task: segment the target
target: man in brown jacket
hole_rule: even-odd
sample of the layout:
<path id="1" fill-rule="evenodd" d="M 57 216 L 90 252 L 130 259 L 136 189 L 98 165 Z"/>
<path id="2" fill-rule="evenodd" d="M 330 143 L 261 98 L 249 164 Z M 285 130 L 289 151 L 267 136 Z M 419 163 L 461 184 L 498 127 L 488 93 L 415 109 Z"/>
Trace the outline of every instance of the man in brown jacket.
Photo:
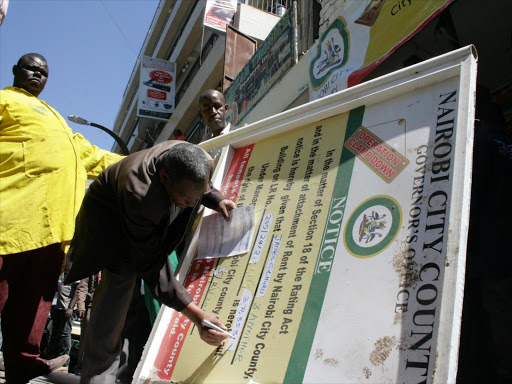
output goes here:
<path id="1" fill-rule="evenodd" d="M 228 211 L 237 207 L 232 201 L 225 199 L 221 193 L 212 187 L 210 180 L 213 168 L 213 161 L 202 149 L 192 144 L 179 141 L 169 141 L 131 155 L 105 170 L 90 187 L 77 218 L 76 232 L 67 256 L 67 281 L 75 281 L 93 275 L 102 269 L 102 279 L 93 299 L 93 306 L 84 343 L 81 383 L 114 383 L 119 361 L 119 354 L 121 346 L 121 333 L 126 317 L 137 276 L 141 276 L 155 297 L 163 303 L 183 313 L 196 325 L 203 340 L 212 345 L 220 345 L 225 337 L 222 333 L 203 327 L 200 322 L 206 319 L 224 328 L 223 324 L 214 316 L 201 310 L 193 301 L 185 289 L 175 278 L 167 257 L 182 240 L 200 203 L 218 211 L 229 221 Z"/>

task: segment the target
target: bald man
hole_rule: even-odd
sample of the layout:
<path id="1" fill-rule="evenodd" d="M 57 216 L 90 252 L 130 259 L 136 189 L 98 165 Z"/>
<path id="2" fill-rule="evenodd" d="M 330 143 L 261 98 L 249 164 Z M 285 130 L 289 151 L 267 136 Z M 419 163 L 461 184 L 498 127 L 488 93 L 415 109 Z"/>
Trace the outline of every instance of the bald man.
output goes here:
<path id="1" fill-rule="evenodd" d="M 45 86 L 49 76 L 49 69 L 46 59 L 38 53 L 30 53 L 22 56 L 12 70 L 14 77 L 13 86 L 0 91 L 0 299 L 0 312 L 2 317 L 3 351 L 7 383 L 24 383 L 37 376 L 48 374 L 65 364 L 70 357 L 66 355 L 50 360 L 40 359 L 40 342 L 61 272 L 64 255 L 63 249 L 73 238 L 75 219 L 84 195 L 87 178 L 93 179 L 111 164 L 123 158 L 93 146 L 81 134 L 74 134 L 57 111 L 38 98 Z"/>
<path id="2" fill-rule="evenodd" d="M 230 131 L 230 124 L 226 120 L 226 114 L 229 108 L 225 101 L 224 95 L 220 92 L 216 90 L 210 89 L 201 94 L 199 99 L 200 113 L 200 118 L 204 121 L 208 128 L 208 132 L 202 141 L 213 138 Z"/>

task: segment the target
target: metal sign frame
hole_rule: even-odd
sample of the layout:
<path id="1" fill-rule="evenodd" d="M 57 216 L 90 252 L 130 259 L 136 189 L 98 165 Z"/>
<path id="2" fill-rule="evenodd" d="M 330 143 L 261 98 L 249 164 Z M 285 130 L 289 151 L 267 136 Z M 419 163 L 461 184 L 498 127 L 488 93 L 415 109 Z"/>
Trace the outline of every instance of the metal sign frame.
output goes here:
<path id="1" fill-rule="evenodd" d="M 430 354 L 434 360 L 430 361 L 429 376 L 421 378 L 427 382 L 438 383 L 455 382 L 456 377 L 465 270 L 465 254 L 469 219 L 470 185 L 472 166 L 472 154 L 474 107 L 476 87 L 477 55 L 473 45 L 452 52 L 359 85 L 249 125 L 201 144 L 205 150 L 225 147 L 214 178 L 214 183 L 218 188 L 227 171 L 233 153 L 238 149 L 274 136 L 345 113 L 360 107 L 375 105 L 395 97 L 424 89 L 446 81 L 450 81 L 457 84 L 458 90 L 456 134 L 454 141 L 454 167 L 451 194 L 450 208 L 446 231 L 450 236 L 446 243 L 446 263 L 443 267 L 444 277 L 442 283 L 442 303 L 439 309 L 439 319 L 437 331 L 437 342 Z M 143 357 L 134 376 L 134 383 L 151 382 L 164 382 L 157 378 L 154 367 L 154 362 L 162 341 L 165 336 L 174 311 L 164 306 L 158 317 L 145 349 Z M 183 280 L 194 258 L 195 248 L 193 242 L 186 257 L 179 270 L 179 279 Z M 200 360 L 189 363 L 200 365 Z"/>

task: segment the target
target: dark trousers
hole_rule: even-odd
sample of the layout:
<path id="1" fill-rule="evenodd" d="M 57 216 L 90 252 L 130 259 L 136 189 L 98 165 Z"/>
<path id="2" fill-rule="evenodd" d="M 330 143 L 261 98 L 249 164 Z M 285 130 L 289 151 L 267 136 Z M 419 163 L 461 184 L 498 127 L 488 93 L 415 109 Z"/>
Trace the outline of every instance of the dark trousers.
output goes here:
<path id="1" fill-rule="evenodd" d="M 81 376 L 80 382 L 84 384 L 93 383 L 104 384 L 115 383 L 120 362 L 122 342 L 122 332 L 132 297 L 137 278 L 135 272 L 126 270 L 115 273 L 105 269 L 102 272 L 102 279 L 94 294 L 90 318 L 84 340 Z"/>
<path id="2" fill-rule="evenodd" d="M 30 379 L 46 373 L 48 368 L 43 359 L 40 358 L 40 343 L 53 298 L 57 289 L 58 279 L 61 269 L 64 255 L 60 248 L 60 244 L 54 244 L 49 246 L 30 251 L 14 254 L 0 256 L 0 310 L 2 318 L 3 350 L 4 361 L 6 370 L 6 380 L 8 384 L 24 383 Z"/>
<path id="3" fill-rule="evenodd" d="M 123 344 L 121 353 L 119 369 L 118 369 L 116 382 L 128 384 L 132 382 L 133 375 L 141 358 L 146 343 L 151 332 L 152 327 L 149 316 L 144 297 L 141 293 L 141 279 L 138 277 L 134 290 L 129 309 L 121 336 Z"/>
<path id="4" fill-rule="evenodd" d="M 139 362 L 152 327 L 150 321 L 144 298 L 141 294 L 141 279 L 133 272 L 127 271 L 114 273 L 103 269 L 101 282 L 93 296 L 92 308 L 83 343 L 83 354 L 81 376 L 81 383 L 131 383 L 133 374 Z"/>
<path id="5" fill-rule="evenodd" d="M 65 354 L 69 354 L 71 349 L 71 336 L 73 320 L 75 319 L 75 312 L 71 317 L 66 317 L 65 314 L 66 310 L 54 308 L 51 309 L 51 314 L 53 322 L 53 328 L 47 349 L 43 353 L 45 357 L 52 359 Z"/>
<path id="6" fill-rule="evenodd" d="M 80 322 L 81 331 L 80 332 L 80 340 L 78 352 L 77 362 L 74 371 L 75 374 L 81 374 L 83 355 L 85 341 L 85 337 L 90 319 L 91 310 L 91 306 L 87 304 L 86 307 L 85 313 Z"/>

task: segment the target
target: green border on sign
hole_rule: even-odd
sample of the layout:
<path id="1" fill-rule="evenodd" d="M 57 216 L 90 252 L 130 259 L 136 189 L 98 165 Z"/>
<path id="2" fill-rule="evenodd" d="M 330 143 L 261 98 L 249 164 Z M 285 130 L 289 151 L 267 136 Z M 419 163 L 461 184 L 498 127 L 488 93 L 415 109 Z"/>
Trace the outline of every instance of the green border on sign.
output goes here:
<path id="1" fill-rule="evenodd" d="M 296 337 L 283 383 L 286 384 L 293 384 L 302 383 L 309 358 L 314 338 L 322 308 L 330 275 L 330 271 L 317 271 L 315 269 L 306 301 L 298 332 Z M 362 124 L 365 108 L 366 107 L 362 106 L 350 111 L 344 140 L 341 146 L 342 152 L 331 199 L 330 209 L 327 217 L 330 217 L 330 213 L 337 201 L 347 196 L 350 186 L 355 159 L 355 155 L 344 147 L 344 143 Z M 323 244 L 329 229 L 331 229 L 327 220 L 322 239 Z M 329 243 L 336 248 L 340 236 L 337 237 L 336 244 Z"/>
<path id="2" fill-rule="evenodd" d="M 360 258 L 370 258 L 382 252 L 393 242 L 397 235 L 401 226 L 402 216 L 400 206 L 398 202 L 390 196 L 382 195 L 378 195 L 370 198 L 361 203 L 352 213 L 345 227 L 344 234 L 344 243 L 348 252 L 355 257 Z M 391 213 L 391 228 L 386 237 L 377 244 L 371 247 L 362 247 L 357 244 L 352 237 L 352 230 L 355 222 L 362 212 L 374 205 L 382 205 L 389 209 Z"/>

